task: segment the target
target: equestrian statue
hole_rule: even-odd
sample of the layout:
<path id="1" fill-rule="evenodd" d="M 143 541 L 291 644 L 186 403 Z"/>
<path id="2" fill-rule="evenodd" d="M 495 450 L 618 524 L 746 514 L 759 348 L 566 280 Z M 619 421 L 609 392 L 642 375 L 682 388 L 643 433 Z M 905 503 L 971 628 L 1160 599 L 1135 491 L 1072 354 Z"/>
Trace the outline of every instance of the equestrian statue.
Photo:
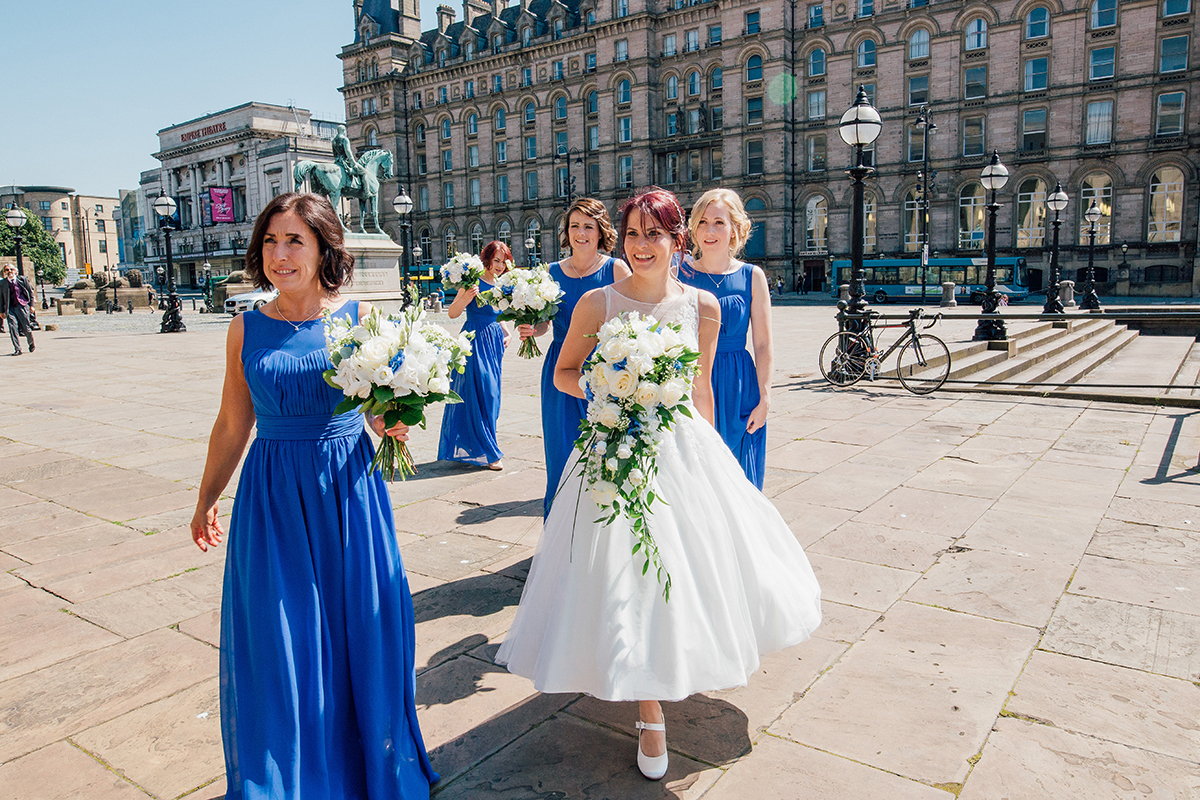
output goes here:
<path id="1" fill-rule="evenodd" d="M 380 149 L 366 151 L 355 161 L 344 125 L 339 125 L 337 134 L 333 140 L 334 162 L 299 161 L 294 167 L 294 180 L 298 188 L 308 178 L 314 192 L 326 196 L 336 211 L 343 196 L 357 198 L 360 202 L 360 225 L 363 233 L 368 233 L 366 219 L 369 211 L 375 233 L 384 233 L 379 224 L 378 196 L 380 185 L 380 169 L 385 179 L 393 176 L 393 157 L 390 152 Z"/>

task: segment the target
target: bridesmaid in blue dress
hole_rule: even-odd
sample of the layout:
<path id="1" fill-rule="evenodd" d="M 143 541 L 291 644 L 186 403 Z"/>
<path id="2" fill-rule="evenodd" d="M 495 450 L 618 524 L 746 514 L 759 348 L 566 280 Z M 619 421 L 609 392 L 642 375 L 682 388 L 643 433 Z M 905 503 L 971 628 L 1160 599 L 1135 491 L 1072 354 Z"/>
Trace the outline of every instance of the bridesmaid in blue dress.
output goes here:
<path id="1" fill-rule="evenodd" d="M 765 424 L 769 409 L 773 367 L 770 294 L 764 270 L 736 259 L 748 237 L 752 224 L 737 193 L 727 189 L 714 189 L 703 194 L 693 207 L 689 220 L 694 257 L 684 259 L 679 274 L 680 281 L 715 294 L 721 307 L 721 325 L 712 378 L 715 401 L 715 427 L 740 463 L 748 479 L 761 490 L 764 483 L 766 452 Z M 747 333 L 751 334 L 754 357 L 747 351 Z"/>
<path id="2" fill-rule="evenodd" d="M 542 336 L 552 322 L 554 339 L 545 354 L 541 384 L 541 414 L 547 477 L 547 485 L 544 500 L 544 516 L 548 514 L 562 474 L 579 434 L 579 425 L 586 413 L 586 401 L 561 392 L 554 385 L 555 367 L 569 328 L 574 307 L 585 293 L 629 276 L 629 268 L 624 262 L 607 255 L 616 244 L 617 235 L 604 204 L 591 198 L 579 198 L 569 208 L 559 234 L 560 249 L 570 248 L 571 256 L 549 265 L 551 275 L 564 292 L 558 311 L 551 322 L 536 326 L 519 325 L 518 332 L 522 340 L 530 336 Z"/>
<path id="3" fill-rule="evenodd" d="M 496 470 L 502 469 L 502 453 L 497 442 L 497 425 L 501 400 L 502 361 L 510 331 L 506 324 L 497 321 L 498 312 L 490 305 L 479 306 L 474 300 L 480 291 L 479 285 L 459 292 L 447 311 L 451 319 L 455 319 L 466 310 L 466 320 L 462 330 L 474 331 L 471 356 L 467 361 L 465 373 L 453 373 L 451 387 L 462 399 L 462 403 L 445 405 L 439 443 L 438 458 L 483 466 Z M 511 259 L 511 251 L 503 242 L 492 241 L 482 249 L 481 258 L 486 270 L 481 281 L 486 289 L 492 288 L 497 278 L 505 272 Z"/>
<path id="4" fill-rule="evenodd" d="M 235 470 L 255 427 L 258 431 L 244 461 L 232 513 L 221 613 L 220 696 L 228 800 L 299 800 L 312 797 L 387 800 L 426 798 L 438 777 L 430 765 L 416 716 L 413 603 L 396 543 L 390 497 L 380 474 L 367 474 L 374 450 L 359 413 L 332 414 L 342 395 L 321 378 L 329 366 L 321 314 L 362 319 L 368 304 L 342 301 L 337 292 L 352 276 L 354 258 L 344 250 L 341 223 L 326 199 L 310 194 L 287 193 L 273 199 L 258 218 L 247 254 L 247 271 L 259 288 L 276 287 L 278 298 L 231 321 L 227 341 L 227 366 L 220 410 L 209 440 L 208 456 L 190 533 L 204 552 L 223 541 L 217 501 Z M 406 441 L 409 429 L 399 424 L 385 433 Z M 377 434 L 384 435 L 382 419 L 368 419 Z"/>

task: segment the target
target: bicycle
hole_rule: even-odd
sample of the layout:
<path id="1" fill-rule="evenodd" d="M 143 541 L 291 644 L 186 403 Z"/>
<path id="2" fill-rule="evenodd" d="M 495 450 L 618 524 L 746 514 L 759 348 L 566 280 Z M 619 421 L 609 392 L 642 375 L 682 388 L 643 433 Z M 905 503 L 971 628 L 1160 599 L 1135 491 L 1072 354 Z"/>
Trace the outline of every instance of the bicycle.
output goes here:
<path id="1" fill-rule="evenodd" d="M 934 335 L 918 332 L 918 322 L 924 315 L 924 308 L 911 309 L 908 321 L 896 324 L 876 324 L 880 312 L 871 311 L 862 316 L 843 312 L 839 319 L 866 321 L 862 332 L 843 330 L 830 336 L 822 346 L 819 357 L 822 375 L 834 386 L 850 386 L 865 377 L 872 381 L 880 377 L 897 378 L 906 389 L 916 394 L 928 394 L 941 387 L 949 376 L 951 361 L 949 350 L 944 341 Z M 905 332 L 883 352 L 877 345 L 875 331 L 886 328 L 906 328 Z M 884 372 L 881 365 L 897 348 L 899 352 L 894 371 Z M 941 320 L 942 314 L 938 312 L 923 329 L 930 329 Z"/>

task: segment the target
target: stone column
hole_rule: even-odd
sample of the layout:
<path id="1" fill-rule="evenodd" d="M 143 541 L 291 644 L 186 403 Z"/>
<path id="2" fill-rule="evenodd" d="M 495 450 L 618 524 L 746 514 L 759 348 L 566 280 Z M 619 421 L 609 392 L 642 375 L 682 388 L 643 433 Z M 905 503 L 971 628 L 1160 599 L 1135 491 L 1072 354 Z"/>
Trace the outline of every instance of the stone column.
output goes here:
<path id="1" fill-rule="evenodd" d="M 940 307 L 956 307 L 957 303 L 955 295 L 956 286 L 955 282 L 942 282 L 942 296 L 940 302 Z"/>
<path id="2" fill-rule="evenodd" d="M 1074 281 L 1068 280 L 1060 280 L 1059 287 L 1059 302 L 1066 308 L 1073 308 L 1077 306 L 1074 296 Z"/>

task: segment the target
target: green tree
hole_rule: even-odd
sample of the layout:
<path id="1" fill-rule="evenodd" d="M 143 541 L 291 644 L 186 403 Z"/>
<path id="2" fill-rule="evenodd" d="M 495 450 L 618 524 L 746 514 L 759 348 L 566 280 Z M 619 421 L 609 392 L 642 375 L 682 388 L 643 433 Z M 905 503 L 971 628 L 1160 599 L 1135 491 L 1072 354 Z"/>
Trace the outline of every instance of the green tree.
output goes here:
<path id="1" fill-rule="evenodd" d="M 27 209 L 19 209 L 24 213 L 27 219 L 26 223 L 19 231 L 22 238 L 21 250 L 25 276 L 30 279 L 31 283 L 36 283 L 36 270 L 42 270 L 44 283 L 51 285 L 60 285 L 66 278 L 66 269 L 60 247 L 51 234 L 44 229 L 39 219 Z M 16 230 L 0 221 L 0 257 L 15 262 L 16 254 Z"/>

